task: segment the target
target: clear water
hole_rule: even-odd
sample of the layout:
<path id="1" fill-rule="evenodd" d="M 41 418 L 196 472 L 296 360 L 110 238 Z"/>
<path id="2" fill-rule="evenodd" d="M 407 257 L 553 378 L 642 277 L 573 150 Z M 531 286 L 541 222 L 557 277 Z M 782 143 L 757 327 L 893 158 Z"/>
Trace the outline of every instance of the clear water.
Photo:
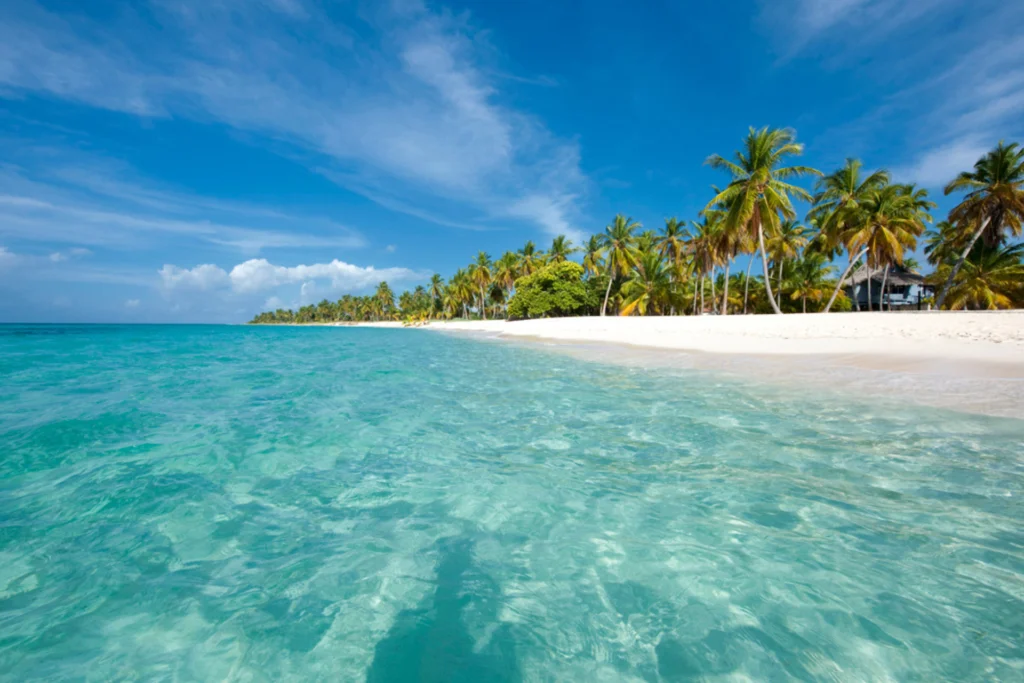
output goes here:
<path id="1" fill-rule="evenodd" d="M 1024 423 L 719 380 L 705 372 L 614 367 L 514 346 L 409 330 L 194 327 L 5 327 L 0 327 L 0 672 L 4 680 L 657 681 L 696 680 L 975 681 L 1024 679 Z"/>

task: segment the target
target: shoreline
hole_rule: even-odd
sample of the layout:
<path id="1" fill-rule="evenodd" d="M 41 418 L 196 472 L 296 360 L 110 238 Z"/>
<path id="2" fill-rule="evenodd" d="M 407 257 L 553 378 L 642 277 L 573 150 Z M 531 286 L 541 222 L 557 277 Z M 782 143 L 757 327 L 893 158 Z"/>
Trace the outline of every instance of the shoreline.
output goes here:
<path id="1" fill-rule="evenodd" d="M 1024 311 L 991 312 L 847 313 L 742 316 L 561 318 L 508 322 L 503 320 L 435 322 L 408 328 L 429 330 L 534 345 L 593 361 L 637 367 L 675 367 L 716 371 L 738 377 L 766 380 L 774 384 L 802 384 L 853 391 L 867 397 L 904 399 L 916 404 L 1001 417 L 1024 418 Z M 368 323 L 359 326 L 403 328 L 402 323 Z"/>

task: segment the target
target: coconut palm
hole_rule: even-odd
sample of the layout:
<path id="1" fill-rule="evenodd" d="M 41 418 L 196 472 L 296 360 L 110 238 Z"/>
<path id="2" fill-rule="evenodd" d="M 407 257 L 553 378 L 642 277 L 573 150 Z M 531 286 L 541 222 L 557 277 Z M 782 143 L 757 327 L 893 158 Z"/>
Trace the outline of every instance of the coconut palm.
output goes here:
<path id="1" fill-rule="evenodd" d="M 973 171 L 961 172 L 945 189 L 946 195 L 959 191 L 968 191 L 962 201 L 950 211 L 949 220 L 964 237 L 962 250 L 956 263 L 947 275 L 947 279 L 935 303 L 940 309 L 958 273 L 978 239 L 984 236 L 984 243 L 990 247 L 1003 243 L 1008 235 L 1017 236 L 1021 234 L 1024 211 L 1024 151 L 1016 142 L 1008 145 L 1002 142 L 976 162 Z"/>
<path id="2" fill-rule="evenodd" d="M 889 266 L 902 263 L 905 252 L 916 248 L 918 238 L 924 231 L 926 221 L 931 220 L 926 210 L 934 205 L 925 199 L 924 191 L 905 185 L 888 185 L 872 190 L 862 197 L 856 208 L 850 209 L 844 238 L 851 253 L 859 252 L 863 254 L 868 272 L 867 282 L 869 307 L 871 306 L 870 275 L 872 268 Z"/>
<path id="3" fill-rule="evenodd" d="M 963 263 L 949 292 L 946 301 L 950 309 L 1002 309 L 1024 304 L 1024 244 L 1015 244 L 1003 246 L 989 246 L 982 243 L 976 245 Z M 942 264 L 931 279 L 939 281 L 949 278 L 949 273 L 960 260 L 957 256 Z"/>
<path id="4" fill-rule="evenodd" d="M 518 253 L 519 259 L 519 268 L 520 276 L 530 275 L 543 266 L 544 260 L 544 254 L 537 251 L 535 245 L 532 241 L 528 241 Z"/>
<path id="5" fill-rule="evenodd" d="M 851 251 L 845 239 L 848 234 L 848 219 L 864 197 L 870 192 L 889 184 L 890 178 L 888 171 L 878 170 L 865 176 L 862 170 L 862 161 L 848 157 L 843 167 L 819 179 L 815 187 L 814 203 L 807 220 L 818 230 L 814 238 L 814 249 L 832 259 L 840 249 L 845 249 L 849 257 L 848 266 L 841 276 L 824 311 L 829 312 L 837 297 L 843 283 L 863 254 L 856 255 Z"/>
<path id="6" fill-rule="evenodd" d="M 611 225 L 606 226 L 605 231 L 601 236 L 601 245 L 606 257 L 606 267 L 609 280 L 601 310 L 601 317 L 606 315 L 607 306 L 612 284 L 616 277 L 624 277 L 636 263 L 635 230 L 641 227 L 641 223 L 617 213 Z"/>
<path id="7" fill-rule="evenodd" d="M 486 291 L 490 286 L 492 279 L 492 267 L 493 265 L 489 256 L 486 252 L 480 251 L 475 262 L 471 265 L 470 278 L 478 290 L 480 298 L 479 300 L 481 317 L 486 321 L 486 306 L 487 300 Z"/>
<path id="8" fill-rule="evenodd" d="M 591 235 L 583 249 L 583 256 L 582 263 L 585 275 L 590 277 L 598 274 L 603 267 L 602 261 L 603 255 L 602 241 L 600 235 Z"/>
<path id="9" fill-rule="evenodd" d="M 781 307 L 782 288 L 786 260 L 795 260 L 799 255 L 801 251 L 808 243 L 807 235 L 807 228 L 793 220 L 787 220 L 780 224 L 775 232 L 770 234 L 767 240 L 768 252 L 772 260 L 776 264 L 778 272 L 778 302 Z"/>
<path id="10" fill-rule="evenodd" d="M 667 260 L 670 275 L 674 283 L 680 283 L 685 272 L 685 264 L 687 253 L 687 240 L 689 236 L 685 222 L 672 217 L 665 219 L 665 225 L 659 237 L 657 248 L 660 255 Z M 670 310 L 670 314 L 675 314 L 674 306 Z"/>
<path id="11" fill-rule="evenodd" d="M 659 313 L 672 298 L 672 283 L 669 270 L 659 254 L 653 251 L 649 251 L 640 254 L 628 280 L 623 286 L 624 305 L 619 315 L 628 316 L 636 312 L 643 316 L 649 313 Z"/>
<path id="12" fill-rule="evenodd" d="M 727 170 L 734 177 L 729 185 L 708 203 L 708 210 L 719 203 L 730 206 L 724 222 L 728 229 L 744 230 L 756 237 L 760 251 L 768 298 L 776 314 L 782 313 L 772 294 L 765 245 L 764 230 L 766 225 L 770 228 L 777 228 L 780 218 L 796 218 L 790 197 L 811 201 L 809 192 L 784 181 L 803 175 L 820 175 L 820 171 L 804 166 L 779 167 L 786 158 L 802 154 L 803 146 L 795 141 L 795 135 L 791 130 L 765 128 L 758 130 L 751 128 L 745 142 L 744 150 L 735 153 L 735 161 L 730 161 L 718 155 L 713 155 L 705 162 L 714 168 Z"/>
<path id="13" fill-rule="evenodd" d="M 694 272 L 699 274 L 699 292 L 695 289 L 694 296 L 694 306 L 695 310 L 698 293 L 700 298 L 700 309 L 702 314 L 705 308 L 704 299 L 704 279 L 709 276 L 713 277 L 714 268 L 719 259 L 718 248 L 721 242 L 719 236 L 722 229 L 721 214 L 715 211 L 704 212 L 701 222 L 691 221 L 692 230 L 687 245 L 687 249 L 691 256 Z"/>
<path id="14" fill-rule="evenodd" d="M 378 286 L 374 295 L 373 300 L 374 305 L 373 310 L 374 315 L 379 318 L 390 315 L 395 306 L 395 295 L 386 281 L 382 281 Z"/>
<path id="15" fill-rule="evenodd" d="M 958 250 L 957 240 L 962 236 L 962 231 L 955 225 L 948 221 L 940 221 L 926 233 L 924 252 L 930 264 L 935 265 L 949 261 L 955 261 L 958 256 Z"/>
<path id="16" fill-rule="evenodd" d="M 552 245 L 547 254 L 547 263 L 557 263 L 566 261 L 573 254 L 579 251 L 565 235 L 558 235 L 553 240 Z"/>
<path id="17" fill-rule="evenodd" d="M 442 301 L 444 293 L 445 285 L 444 279 L 440 275 L 435 273 L 432 276 L 429 283 L 428 293 L 433 303 L 432 308 L 434 312 L 441 310 Z"/>
<path id="18" fill-rule="evenodd" d="M 819 303 L 823 299 L 829 288 L 828 278 L 834 268 L 827 265 L 827 260 L 825 256 L 816 252 L 805 252 L 793 265 L 793 271 L 789 279 L 792 300 L 801 300 L 803 313 L 807 313 L 807 303 L 808 299 Z"/>

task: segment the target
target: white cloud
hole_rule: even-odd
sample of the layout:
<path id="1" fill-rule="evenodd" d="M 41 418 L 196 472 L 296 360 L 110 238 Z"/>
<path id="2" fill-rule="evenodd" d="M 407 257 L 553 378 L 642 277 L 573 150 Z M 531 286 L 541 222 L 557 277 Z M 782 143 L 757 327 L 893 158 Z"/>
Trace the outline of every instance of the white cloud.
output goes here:
<path id="1" fill-rule="evenodd" d="M 962 171 L 971 170 L 978 159 L 988 150 L 989 146 L 980 142 L 975 137 L 967 137 L 927 151 L 914 160 L 910 165 L 896 168 L 891 171 L 895 180 L 907 182 L 913 182 L 929 188 L 936 188 L 944 186 L 954 179 Z"/>
<path id="2" fill-rule="evenodd" d="M 389 253 L 394 253 L 397 249 L 396 245 L 392 244 L 390 244 L 385 247 L 385 251 Z"/>
<path id="3" fill-rule="evenodd" d="M 16 91 L 32 91 L 140 116 L 172 116 L 220 121 L 236 128 L 265 134 L 313 154 L 312 167 L 330 166 L 331 177 L 385 205 L 408 206 L 414 215 L 436 215 L 444 224 L 498 222 L 513 214 L 552 234 L 562 231 L 546 210 L 530 213 L 522 198 L 541 194 L 569 215 L 576 213 L 574 202 L 587 182 L 575 160 L 567 173 L 549 174 L 549 159 L 579 159 L 577 142 L 557 139 L 538 120 L 503 103 L 496 85 L 505 79 L 491 64 L 496 54 L 487 44 L 487 34 L 472 27 L 466 16 L 432 12 L 419 2 L 376 3 L 358 19 L 374 29 L 374 36 L 355 33 L 311 2 L 276 0 L 272 3 L 198 2 L 153 3 L 154 21 L 113 20 L 101 25 L 76 14 L 73 22 L 36 6 L 13 1 L 0 10 L 0 86 Z M 131 41 L 119 41 L 117 35 L 132 35 Z M 228 243 L 246 247 L 244 239 Z"/>
<path id="4" fill-rule="evenodd" d="M 59 252 L 55 252 L 50 254 L 49 259 L 53 262 L 59 262 L 67 260 L 67 257 Z"/>
<path id="5" fill-rule="evenodd" d="M 140 299 L 127 299 L 124 304 L 126 308 L 130 309 L 134 309 L 140 307 Z"/>
<path id="6" fill-rule="evenodd" d="M 168 290 L 183 289 L 189 289 L 202 291 L 219 288 L 230 284 L 230 279 L 224 270 L 212 264 L 203 264 L 190 269 L 184 269 L 166 263 L 159 272 L 164 288 Z"/>
<path id="7" fill-rule="evenodd" d="M 368 288 L 384 280 L 394 283 L 410 281 L 423 278 L 424 274 L 405 268 L 391 268 L 377 269 L 371 266 L 361 267 L 346 263 L 336 259 L 328 263 L 295 266 L 291 267 L 274 265 L 265 259 L 252 259 L 234 266 L 229 272 L 213 264 L 205 264 L 189 269 L 167 264 L 158 272 L 165 290 L 193 290 L 204 291 L 228 289 L 237 294 L 248 294 L 270 290 L 285 285 L 303 283 L 303 288 L 314 287 L 316 281 L 327 281 L 332 291 L 356 291 Z"/>

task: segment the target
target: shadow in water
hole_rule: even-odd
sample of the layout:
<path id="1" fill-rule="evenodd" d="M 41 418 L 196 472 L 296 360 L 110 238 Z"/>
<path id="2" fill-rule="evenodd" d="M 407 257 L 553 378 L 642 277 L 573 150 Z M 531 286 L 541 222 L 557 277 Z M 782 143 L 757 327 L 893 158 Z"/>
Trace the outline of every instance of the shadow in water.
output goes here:
<path id="1" fill-rule="evenodd" d="M 438 568 L 435 591 L 420 607 L 400 612 L 391 631 L 376 645 L 374 658 L 367 675 L 367 683 L 418 682 L 476 682 L 485 681 L 517 682 L 522 680 L 516 657 L 514 640 L 508 624 L 498 625 L 481 646 L 469 633 L 465 620 L 470 616 L 482 623 L 494 625 L 499 602 L 497 585 L 472 565 L 472 541 L 460 538 L 449 538 L 438 542 L 441 558 Z"/>

